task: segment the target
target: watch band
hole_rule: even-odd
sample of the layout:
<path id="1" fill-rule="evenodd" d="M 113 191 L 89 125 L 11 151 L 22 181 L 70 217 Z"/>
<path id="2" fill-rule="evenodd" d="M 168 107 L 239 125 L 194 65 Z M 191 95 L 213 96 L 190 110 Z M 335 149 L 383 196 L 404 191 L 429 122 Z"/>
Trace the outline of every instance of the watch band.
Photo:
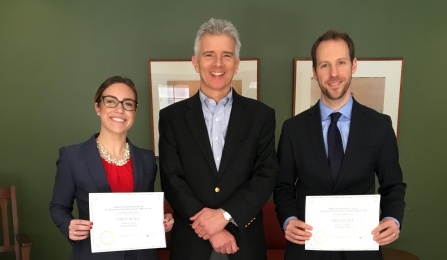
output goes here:
<path id="1" fill-rule="evenodd" d="M 222 213 L 226 221 L 227 220 L 228 222 L 232 222 L 233 220 L 233 219 L 229 213 L 223 209 L 221 208 L 218 209 L 222 212 Z"/>

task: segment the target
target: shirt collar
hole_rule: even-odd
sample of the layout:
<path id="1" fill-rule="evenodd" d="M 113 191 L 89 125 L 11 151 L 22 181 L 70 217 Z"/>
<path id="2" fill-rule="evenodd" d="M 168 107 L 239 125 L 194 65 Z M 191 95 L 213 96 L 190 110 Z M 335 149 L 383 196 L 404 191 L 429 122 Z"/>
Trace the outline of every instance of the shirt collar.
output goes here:
<path id="1" fill-rule="evenodd" d="M 213 102 L 215 103 L 213 99 L 211 99 L 208 97 L 199 89 L 199 95 L 202 105 L 204 105 L 208 107 L 209 104 Z M 229 93 L 223 98 L 218 102 L 223 102 L 224 107 L 225 106 L 232 103 L 233 98 L 232 94 L 233 90 L 232 88 Z"/>
<path id="2" fill-rule="evenodd" d="M 340 112 L 344 118 L 345 117 L 351 120 L 352 108 L 353 104 L 353 100 L 352 96 L 350 96 L 348 101 L 347 101 L 345 105 L 344 105 L 338 110 L 334 110 L 325 105 L 320 99 L 319 105 L 320 107 L 320 111 L 321 119 L 324 120 L 328 119 L 333 112 Z"/>

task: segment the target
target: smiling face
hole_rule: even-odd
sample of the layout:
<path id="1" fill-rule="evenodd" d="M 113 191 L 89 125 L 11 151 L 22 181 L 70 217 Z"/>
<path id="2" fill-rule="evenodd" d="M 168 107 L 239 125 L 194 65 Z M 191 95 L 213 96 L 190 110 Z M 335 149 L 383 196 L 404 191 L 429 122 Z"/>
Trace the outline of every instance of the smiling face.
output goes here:
<path id="1" fill-rule="evenodd" d="M 136 114 L 136 110 L 130 111 L 124 109 L 122 103 L 120 103 L 114 108 L 110 108 L 104 105 L 102 98 L 99 102 L 95 103 L 95 109 L 97 113 L 101 119 L 101 134 L 110 134 L 127 135 L 127 132 L 131 127 L 134 121 Z M 135 94 L 133 90 L 127 85 L 122 83 L 113 83 L 103 91 L 102 96 L 111 96 L 116 98 L 120 101 L 127 100 L 131 100 L 135 101 Z"/>
<path id="2" fill-rule="evenodd" d="M 355 57 L 351 63 L 348 46 L 344 40 L 327 40 L 320 43 L 316 51 L 316 68 L 313 68 L 313 74 L 315 79 L 317 80 L 322 93 L 321 98 L 322 102 L 333 109 L 336 110 L 340 108 L 349 100 L 350 94 L 350 87 L 352 76 L 355 72 L 357 67 L 357 61 Z"/>
<path id="3" fill-rule="evenodd" d="M 211 98 L 218 96 L 222 98 L 230 91 L 232 78 L 237 72 L 240 60 L 235 57 L 235 43 L 233 39 L 223 34 L 221 35 L 213 35 L 205 34 L 200 41 L 200 49 L 198 55 L 191 58 L 195 69 L 200 75 L 201 86 L 201 91 L 206 95 Z"/>

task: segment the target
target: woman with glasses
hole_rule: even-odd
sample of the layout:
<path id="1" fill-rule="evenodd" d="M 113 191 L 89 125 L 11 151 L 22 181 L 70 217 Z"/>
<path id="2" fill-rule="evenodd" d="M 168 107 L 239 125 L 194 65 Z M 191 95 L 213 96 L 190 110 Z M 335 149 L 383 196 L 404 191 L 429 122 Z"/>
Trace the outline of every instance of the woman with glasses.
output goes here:
<path id="1" fill-rule="evenodd" d="M 158 259 L 157 253 L 154 249 L 92 253 L 90 237 L 90 231 L 94 225 L 89 219 L 89 193 L 124 192 L 153 192 L 156 173 L 156 164 L 154 155 L 152 151 L 135 147 L 127 137 L 127 133 L 132 126 L 136 115 L 137 107 L 137 92 L 133 82 L 129 79 L 118 76 L 114 76 L 103 82 L 96 92 L 94 105 L 96 112 L 100 119 L 100 132 L 93 135 L 90 139 L 83 143 L 61 148 L 57 162 L 57 169 L 50 208 L 51 215 L 55 224 L 69 240 L 73 247 L 70 259 L 79 260 L 123 260 Z M 174 221 L 171 214 L 165 214 L 164 221 L 165 232 L 170 231 Z M 79 214 L 79 219 L 75 218 L 72 213 L 75 198 Z"/>

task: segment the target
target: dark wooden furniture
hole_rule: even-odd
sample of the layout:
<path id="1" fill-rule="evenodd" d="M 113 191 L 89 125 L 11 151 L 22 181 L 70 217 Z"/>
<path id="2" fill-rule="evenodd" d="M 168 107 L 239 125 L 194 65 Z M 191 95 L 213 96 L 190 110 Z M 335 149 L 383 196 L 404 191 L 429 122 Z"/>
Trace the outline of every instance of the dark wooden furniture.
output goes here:
<path id="1" fill-rule="evenodd" d="M 0 253 L 5 252 L 15 252 L 16 260 L 30 260 L 30 252 L 32 244 L 32 240 L 28 236 L 23 234 L 19 234 L 18 218 L 17 213 L 17 209 L 16 194 L 15 186 L 0 189 L 0 212 L 1 220 L 2 228 L 1 226 L 3 242 L 0 246 Z M 13 229 L 10 233 L 10 226 L 11 222 L 10 217 L 12 218 L 12 225 Z"/>
<path id="2" fill-rule="evenodd" d="M 382 247 L 381 249 L 384 257 L 384 260 L 419 260 L 419 258 L 413 254 L 402 250 L 390 248 L 386 248 Z"/>
<path id="3" fill-rule="evenodd" d="M 267 252 L 266 250 L 268 260 L 284 260 L 284 254 L 286 245 L 286 241 L 284 233 L 281 228 L 275 210 L 275 204 L 270 200 L 264 204 L 263 209 L 263 218 L 264 216 L 263 222 L 266 242 L 266 246 Z"/>

